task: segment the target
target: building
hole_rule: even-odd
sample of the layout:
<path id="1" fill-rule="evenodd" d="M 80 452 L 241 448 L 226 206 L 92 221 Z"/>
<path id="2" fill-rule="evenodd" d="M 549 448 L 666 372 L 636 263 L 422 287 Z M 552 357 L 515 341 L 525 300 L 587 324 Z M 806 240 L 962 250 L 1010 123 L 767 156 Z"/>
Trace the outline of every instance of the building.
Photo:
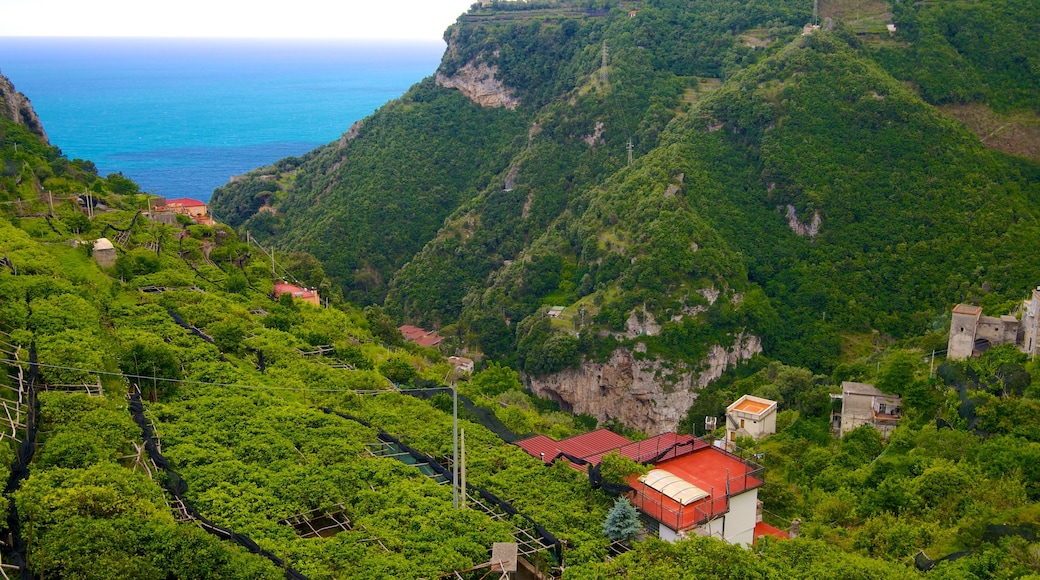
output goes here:
<path id="1" fill-rule="evenodd" d="M 96 240 L 93 245 L 93 255 L 99 267 L 106 268 L 114 267 L 117 257 L 115 247 L 107 238 L 102 237 Z"/>
<path id="2" fill-rule="evenodd" d="M 833 400 L 841 400 L 840 412 L 832 412 L 832 428 L 842 436 L 846 433 L 865 424 L 873 426 L 886 438 L 898 425 L 901 415 L 901 399 L 898 395 L 885 394 L 870 384 L 846 381 L 842 383 L 842 394 L 831 396 Z"/>
<path id="3" fill-rule="evenodd" d="M 981 306 L 958 304 L 952 310 L 950 332 L 946 357 L 953 360 L 964 360 L 970 357 L 977 357 L 992 347 L 1008 344 L 1014 344 L 1023 352 L 1033 357 L 1040 348 L 1038 332 L 1038 317 L 1040 317 L 1040 287 L 1033 290 L 1030 298 L 1024 301 L 1021 310 L 1021 320 L 1011 314 L 998 317 L 983 316 Z"/>
<path id="4" fill-rule="evenodd" d="M 726 440 L 729 445 L 733 445 L 736 437 L 751 437 L 756 441 L 762 438 L 775 433 L 776 427 L 777 402 L 770 400 L 750 395 L 744 395 L 726 408 Z"/>
<path id="5" fill-rule="evenodd" d="M 529 454 L 548 464 L 558 459 L 568 460 L 575 469 L 584 470 L 587 464 L 598 465 L 602 457 L 612 452 L 616 452 L 638 462 L 651 462 L 674 453 L 677 445 L 688 444 L 695 439 L 691 436 L 668 433 L 636 442 L 630 440 L 607 429 L 602 428 L 559 441 L 554 440 L 544 435 L 539 435 L 514 443 Z"/>
<path id="6" fill-rule="evenodd" d="M 169 213 L 186 215 L 196 223 L 203 225 L 214 225 L 214 221 L 208 213 L 208 207 L 206 203 L 190 198 L 178 198 L 169 200 L 161 199 L 157 200 L 152 210 L 153 218 L 157 221 L 162 221 L 161 216 L 165 213 Z"/>
<path id="7" fill-rule="evenodd" d="M 407 325 L 402 325 L 399 329 L 406 341 L 414 343 L 420 346 L 429 347 L 434 347 L 441 343 L 444 339 L 435 331 L 429 331 L 415 326 Z"/>
<path id="8" fill-rule="evenodd" d="M 276 300 L 285 294 L 290 294 L 294 299 L 311 304 L 315 306 L 320 306 L 321 302 L 319 294 L 315 288 L 305 288 L 292 284 L 283 281 L 275 283 L 273 293 Z"/>
<path id="9" fill-rule="evenodd" d="M 760 525 L 759 502 L 757 498 L 758 489 L 764 485 L 761 467 L 700 440 L 694 440 L 686 453 L 654 463 L 654 468 L 643 476 L 632 475 L 627 482 L 633 489 L 629 498 L 637 508 L 656 523 L 658 536 L 665 541 L 677 541 L 693 535 L 715 537 L 732 544 L 747 546 L 756 540 L 756 527 L 762 534 L 775 535 L 775 528 Z"/>
<path id="10" fill-rule="evenodd" d="M 640 463 L 654 465 L 654 469 L 644 476 L 632 476 L 629 480 L 629 499 L 643 514 L 644 525 L 665 540 L 674 541 L 694 534 L 717 537 L 734 544 L 749 545 L 760 536 L 788 537 L 785 533 L 761 521 L 761 506 L 757 499 L 757 489 L 764 484 L 761 467 L 691 436 L 668 433 L 637 442 L 631 441 L 606 429 L 597 430 L 559 441 L 540 435 L 515 443 L 529 454 L 547 464 L 564 459 L 574 469 L 585 470 L 587 465 L 598 465 L 605 455 L 614 452 Z"/>
<path id="11" fill-rule="evenodd" d="M 459 372 L 472 374 L 475 368 L 473 360 L 465 357 L 452 356 L 448 358 L 448 362 L 453 365 L 454 369 Z"/>

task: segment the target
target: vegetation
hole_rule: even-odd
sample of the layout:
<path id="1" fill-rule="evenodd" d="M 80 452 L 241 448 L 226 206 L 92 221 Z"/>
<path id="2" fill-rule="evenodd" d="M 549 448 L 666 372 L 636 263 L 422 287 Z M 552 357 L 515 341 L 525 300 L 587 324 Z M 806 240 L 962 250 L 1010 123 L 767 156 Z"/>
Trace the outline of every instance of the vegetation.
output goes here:
<path id="1" fill-rule="evenodd" d="M 1039 235 L 1040 164 L 990 149 L 933 105 L 968 103 L 1006 113 L 1038 111 L 1036 10 L 1023 0 L 891 4 L 897 31 L 891 38 L 854 22 L 800 36 L 809 15 L 806 2 L 548 1 L 477 6 L 449 30 L 442 75 L 485 64 L 519 104 L 515 109 L 483 108 L 430 77 L 325 148 L 256 171 L 216 192 L 215 211 L 231 225 L 157 224 L 139 215 L 147 201 L 133 182 L 118 174 L 101 177 L 89 161 L 71 160 L 15 123 L 0 119 L 0 354 L 0 400 L 17 406 L 18 373 L 39 379 L 39 431 L 27 478 L 10 471 L 11 531 L 26 540 L 28 569 L 38 577 L 279 577 L 286 571 L 175 516 L 173 489 L 207 520 L 245 536 L 308 578 L 430 578 L 486 563 L 491 545 L 535 524 L 562 541 L 563 563 L 544 553 L 535 562 L 568 578 L 719 577 L 919 577 L 913 562 L 919 552 L 939 563 L 927 575 L 943 578 L 1011 578 L 1039 574 L 1036 521 L 1040 521 L 1040 366 L 1008 346 L 977 359 L 932 367 L 925 354 L 943 349 L 949 305 L 970 300 L 996 314 L 1015 313 L 1025 290 L 1040 280 L 1031 242 Z M 524 390 L 523 381 L 610 359 L 620 348 L 658 366 L 664 390 L 705 369 L 708 353 L 750 336 L 761 340 L 762 352 L 700 390 L 680 429 L 689 433 L 745 393 L 778 400 L 777 434 L 739 451 L 765 464 L 764 519 L 781 529 L 800 519 L 802 538 L 761 542 L 747 550 L 710 539 L 632 541 L 624 554 L 611 542 L 636 536 L 631 507 L 591 487 L 588 475 L 560 461 L 548 467 L 495 434 L 574 436 L 598 424 Z M 444 467 L 453 462 L 452 403 L 444 382 L 455 372 L 444 356 L 464 347 L 481 350 L 480 370 L 455 384 L 472 405 L 462 410 L 468 483 L 507 500 L 522 516 L 452 508 L 451 491 L 425 468 L 396 459 L 405 446 Z M 870 382 L 903 398 L 903 420 L 887 440 L 867 426 L 833 437 L 831 396 L 845 380 Z M 124 400 L 128 391 L 140 392 L 169 471 L 151 462 Z M 274 276 L 295 277 L 331 299 L 325 309 L 270 296 Z M 442 329 L 444 352 L 405 344 L 396 326 L 404 320 Z M 617 484 L 650 468 L 612 453 L 601 462 L 604 481 Z M 343 518 L 345 530 L 307 538 L 301 521 L 319 516 Z M 20 469 L 13 428 L 0 419 L 0 463 Z M 112 267 L 98 267 L 92 241 L 103 236 L 113 239 L 117 256 Z M 273 261 L 252 242 L 278 247 Z"/>

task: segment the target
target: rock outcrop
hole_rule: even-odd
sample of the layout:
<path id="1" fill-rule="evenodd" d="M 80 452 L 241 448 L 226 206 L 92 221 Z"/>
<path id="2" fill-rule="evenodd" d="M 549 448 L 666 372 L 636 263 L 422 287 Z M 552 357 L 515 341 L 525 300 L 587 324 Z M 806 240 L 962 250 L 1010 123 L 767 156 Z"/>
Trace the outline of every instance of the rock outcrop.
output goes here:
<path id="1" fill-rule="evenodd" d="M 819 233 L 822 222 L 821 217 L 818 211 L 814 212 L 811 222 L 807 224 L 799 221 L 796 209 L 793 205 L 786 205 L 787 212 L 785 216 L 791 229 L 798 235 L 803 237 L 807 236 L 812 240 Z"/>
<path id="2" fill-rule="evenodd" d="M 436 83 L 444 87 L 457 89 L 474 102 L 483 107 L 504 107 L 511 110 L 515 109 L 519 104 L 519 100 L 514 96 L 512 91 L 507 87 L 496 77 L 497 68 L 482 62 L 478 64 L 471 62 L 460 68 L 453 76 L 447 76 L 441 73 L 436 74 Z"/>
<path id="3" fill-rule="evenodd" d="M 543 377 L 526 377 L 525 381 L 536 395 L 557 401 L 562 407 L 575 413 L 586 413 L 595 417 L 600 421 L 615 419 L 651 435 L 675 430 L 697 397 L 698 391 L 722 375 L 725 370 L 763 351 L 759 337 L 742 333 L 736 337 L 731 347 L 713 346 L 697 371 L 674 374 L 659 361 L 640 361 L 627 349 L 617 349 L 606 363 L 584 363 L 577 369 L 571 369 Z"/>
<path id="4" fill-rule="evenodd" d="M 40 120 L 31 105 L 29 99 L 15 89 L 11 82 L 0 73 L 0 116 L 8 119 L 27 128 L 47 142 L 47 136 Z"/>

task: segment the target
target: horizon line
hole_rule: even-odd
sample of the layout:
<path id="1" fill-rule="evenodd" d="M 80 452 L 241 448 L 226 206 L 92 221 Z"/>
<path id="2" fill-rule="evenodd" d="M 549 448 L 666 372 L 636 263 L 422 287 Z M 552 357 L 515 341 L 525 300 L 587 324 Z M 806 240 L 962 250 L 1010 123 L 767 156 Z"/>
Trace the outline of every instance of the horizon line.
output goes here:
<path id="1" fill-rule="evenodd" d="M 0 41 L 19 39 L 54 40 L 64 39 L 69 40 L 191 40 L 236 41 L 304 41 L 327 42 L 394 42 L 445 43 L 444 38 L 422 37 L 318 37 L 294 36 L 174 36 L 170 35 L 154 36 L 142 36 L 120 35 L 109 36 L 95 35 L 16 35 L 0 34 Z"/>

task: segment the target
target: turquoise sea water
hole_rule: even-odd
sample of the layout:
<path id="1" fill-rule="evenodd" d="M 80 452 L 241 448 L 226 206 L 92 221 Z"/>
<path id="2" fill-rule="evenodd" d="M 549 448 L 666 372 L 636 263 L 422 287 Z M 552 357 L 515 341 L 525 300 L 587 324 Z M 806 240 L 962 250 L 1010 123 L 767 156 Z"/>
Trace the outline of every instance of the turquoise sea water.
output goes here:
<path id="1" fill-rule="evenodd" d="M 227 182 L 230 177 L 290 155 L 298 155 L 336 139 L 354 123 L 435 71 L 445 47 L 441 42 L 386 43 L 363 41 L 0 38 L 0 71 L 32 102 L 52 143 L 70 157 L 94 160 L 101 175 L 119 171 L 137 181 L 144 190 L 168 197 L 193 197 L 208 201 L 213 189 Z"/>

